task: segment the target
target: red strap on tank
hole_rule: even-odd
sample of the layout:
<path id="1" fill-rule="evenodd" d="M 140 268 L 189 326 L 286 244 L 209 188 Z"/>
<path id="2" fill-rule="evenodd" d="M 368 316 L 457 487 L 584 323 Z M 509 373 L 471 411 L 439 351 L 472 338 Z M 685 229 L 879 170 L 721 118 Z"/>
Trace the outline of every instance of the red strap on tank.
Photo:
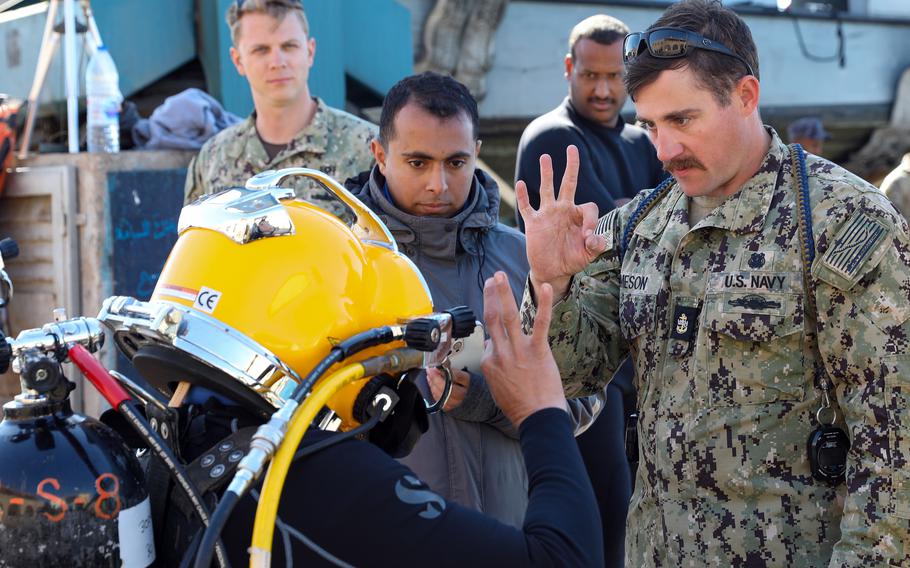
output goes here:
<path id="1" fill-rule="evenodd" d="M 105 367 L 83 346 L 79 344 L 74 344 L 69 347 L 68 353 L 69 357 L 73 362 L 113 408 L 117 409 L 123 402 L 131 399 L 130 394 L 113 378 Z"/>

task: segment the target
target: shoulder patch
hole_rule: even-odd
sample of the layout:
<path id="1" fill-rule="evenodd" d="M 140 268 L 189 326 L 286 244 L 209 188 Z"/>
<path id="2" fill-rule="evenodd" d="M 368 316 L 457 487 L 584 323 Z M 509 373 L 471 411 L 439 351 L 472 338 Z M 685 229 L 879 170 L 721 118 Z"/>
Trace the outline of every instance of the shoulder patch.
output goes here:
<path id="1" fill-rule="evenodd" d="M 848 290 L 867 272 L 877 265 L 888 245 L 891 228 L 881 221 L 873 218 L 863 211 L 857 211 L 844 224 L 836 235 L 831 246 L 812 270 L 817 277 L 840 289 Z"/>
<path id="2" fill-rule="evenodd" d="M 606 247 L 605 251 L 611 251 L 614 247 L 614 220 L 616 216 L 614 209 L 601 217 L 598 221 L 594 233 L 604 239 L 606 243 Z"/>

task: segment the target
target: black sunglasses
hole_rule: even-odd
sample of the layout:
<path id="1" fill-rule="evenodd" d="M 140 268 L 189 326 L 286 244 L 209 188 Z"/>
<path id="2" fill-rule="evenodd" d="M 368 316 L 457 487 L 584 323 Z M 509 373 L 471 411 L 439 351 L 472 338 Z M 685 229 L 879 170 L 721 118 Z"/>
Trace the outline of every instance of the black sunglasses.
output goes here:
<path id="1" fill-rule="evenodd" d="M 662 27 L 643 32 L 630 33 L 625 37 L 623 45 L 623 61 L 627 63 L 635 59 L 643 50 L 647 50 L 653 57 L 668 59 L 686 57 L 690 47 L 720 53 L 735 58 L 745 65 L 749 75 L 756 76 L 750 64 L 744 59 L 722 44 L 685 29 L 668 27 Z"/>

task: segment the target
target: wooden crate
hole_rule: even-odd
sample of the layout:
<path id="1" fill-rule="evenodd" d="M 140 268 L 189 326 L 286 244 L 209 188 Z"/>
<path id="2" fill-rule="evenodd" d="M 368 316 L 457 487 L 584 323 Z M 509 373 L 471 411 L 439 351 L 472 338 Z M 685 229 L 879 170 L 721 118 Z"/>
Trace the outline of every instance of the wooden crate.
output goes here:
<path id="1" fill-rule="evenodd" d="M 6 335 L 14 337 L 22 330 L 38 327 L 52 320 L 52 310 L 56 307 L 65 307 L 70 313 L 80 310 L 79 296 L 78 247 L 75 222 L 76 202 L 76 180 L 75 167 L 64 165 L 22 169 L 11 175 L 0 201 L 0 238 L 12 237 L 19 243 L 20 255 L 6 262 L 6 270 L 14 285 L 14 293 L 8 309 L 8 329 L 4 329 Z M 5 402 L 20 391 L 18 376 L 8 372 L 0 376 L 0 401 Z"/>

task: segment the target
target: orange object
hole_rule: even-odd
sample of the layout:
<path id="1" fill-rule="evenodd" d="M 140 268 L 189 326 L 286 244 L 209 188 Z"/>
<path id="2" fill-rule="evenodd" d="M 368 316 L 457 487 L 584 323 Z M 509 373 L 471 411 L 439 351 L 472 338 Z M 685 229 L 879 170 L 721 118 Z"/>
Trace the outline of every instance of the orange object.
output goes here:
<path id="1" fill-rule="evenodd" d="M 4 95 L 0 94 L 0 196 L 5 185 L 7 172 L 14 166 L 17 116 L 20 106 L 12 104 Z"/>

